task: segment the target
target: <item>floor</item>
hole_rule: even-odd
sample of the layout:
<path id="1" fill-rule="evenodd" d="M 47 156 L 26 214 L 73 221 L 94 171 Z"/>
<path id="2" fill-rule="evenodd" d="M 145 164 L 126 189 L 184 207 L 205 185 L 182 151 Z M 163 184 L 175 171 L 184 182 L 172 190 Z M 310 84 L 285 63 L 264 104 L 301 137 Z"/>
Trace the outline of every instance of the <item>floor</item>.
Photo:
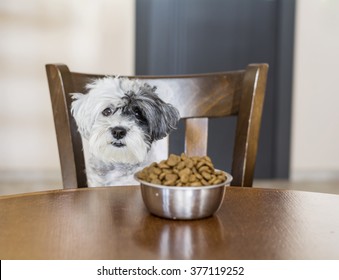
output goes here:
<path id="1" fill-rule="evenodd" d="M 326 180 L 312 181 L 298 181 L 278 180 L 255 180 L 253 186 L 255 187 L 270 188 L 285 189 L 305 191 L 314 192 L 328 193 L 333 194 L 339 194 L 339 181 Z"/>
<path id="2" fill-rule="evenodd" d="M 43 174 L 31 172 L 20 172 L 12 173 L 0 171 L 0 195 L 7 195 L 25 193 L 58 189 L 62 189 L 61 175 L 57 172 L 44 172 Z M 324 180 L 314 181 L 294 181 L 294 182 L 286 180 L 255 180 L 253 187 L 267 188 L 288 189 L 304 191 L 319 192 L 337 194 L 339 194 L 339 181 L 328 181 Z"/>
<path id="3" fill-rule="evenodd" d="M 6 195 L 26 193 L 42 191 L 58 189 L 62 189 L 62 183 L 61 174 L 58 172 L 48 172 L 38 173 L 33 171 L 29 172 L 28 171 L 20 172 L 8 172 L 0 171 L 0 195 Z"/>

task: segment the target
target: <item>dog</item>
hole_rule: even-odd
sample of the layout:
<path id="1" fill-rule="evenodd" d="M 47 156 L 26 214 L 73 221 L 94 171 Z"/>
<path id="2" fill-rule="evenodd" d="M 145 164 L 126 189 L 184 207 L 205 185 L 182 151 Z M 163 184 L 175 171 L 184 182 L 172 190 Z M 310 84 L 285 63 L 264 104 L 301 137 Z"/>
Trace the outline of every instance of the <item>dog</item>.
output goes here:
<path id="1" fill-rule="evenodd" d="M 88 160 L 86 160 L 86 171 L 89 187 L 135 184 L 133 174 L 153 162 L 156 157 L 153 147 L 155 142 L 165 137 L 176 128 L 180 117 L 179 111 L 172 105 L 163 101 L 157 94 L 157 88 L 139 80 L 133 80 L 126 78 L 112 76 L 96 79 L 86 85 L 86 93 L 72 93 L 71 111 L 83 140 L 87 140 L 88 146 Z"/>

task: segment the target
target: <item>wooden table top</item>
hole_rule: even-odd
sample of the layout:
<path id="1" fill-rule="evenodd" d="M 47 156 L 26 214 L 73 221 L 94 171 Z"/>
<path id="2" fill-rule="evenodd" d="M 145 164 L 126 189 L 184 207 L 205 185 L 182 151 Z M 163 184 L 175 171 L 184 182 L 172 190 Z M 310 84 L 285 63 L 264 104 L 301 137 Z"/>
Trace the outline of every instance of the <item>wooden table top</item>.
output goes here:
<path id="1" fill-rule="evenodd" d="M 138 186 L 95 188 L 71 190 L 64 190 L 0 197 L 0 259 L 339 259 L 339 195 L 295 191 L 249 188 L 227 187 L 223 205 L 215 215 L 206 219 L 190 221 L 179 221 L 162 219 L 149 214 L 143 203 Z"/>

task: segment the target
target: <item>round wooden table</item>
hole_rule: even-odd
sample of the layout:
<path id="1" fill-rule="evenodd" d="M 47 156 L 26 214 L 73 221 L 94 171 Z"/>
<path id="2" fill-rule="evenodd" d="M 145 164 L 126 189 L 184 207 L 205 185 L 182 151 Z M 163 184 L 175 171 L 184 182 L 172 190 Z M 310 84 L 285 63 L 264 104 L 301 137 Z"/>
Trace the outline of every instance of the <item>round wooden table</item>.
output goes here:
<path id="1" fill-rule="evenodd" d="M 335 195 L 296 191 L 253 188 L 227 187 L 223 205 L 215 215 L 206 219 L 190 221 L 179 221 L 162 219 L 149 214 L 143 203 L 139 187 L 135 186 L 62 190 L 0 197 L 0 259 L 251 259 L 339 259 L 339 196 Z"/>

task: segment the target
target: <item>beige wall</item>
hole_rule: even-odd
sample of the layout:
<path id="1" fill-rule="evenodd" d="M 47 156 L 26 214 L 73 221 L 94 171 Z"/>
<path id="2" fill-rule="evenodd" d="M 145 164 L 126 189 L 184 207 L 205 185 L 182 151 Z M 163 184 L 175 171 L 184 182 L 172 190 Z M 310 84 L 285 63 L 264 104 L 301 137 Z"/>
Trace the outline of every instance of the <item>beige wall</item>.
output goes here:
<path id="1" fill-rule="evenodd" d="M 338 84 L 339 78 L 339 0 L 334 0 L 297 0 L 296 23 L 293 103 L 293 121 L 291 167 L 292 178 L 297 179 L 310 178 L 329 179 L 334 178 L 339 179 L 339 88 Z"/>
<path id="2" fill-rule="evenodd" d="M 71 69 L 79 71 L 106 73 L 134 74 L 134 37 L 135 5 L 134 0 L 98 0 L 94 1 L 76 0 L 0 0 L 0 98 L 0 170 L 11 170 L 38 171 L 59 170 L 59 162 L 47 82 L 43 65 L 52 62 L 62 62 L 68 64 Z M 298 0 L 297 5 L 293 101 L 291 173 L 294 179 L 308 177 L 329 178 L 339 176 L 339 92 L 337 83 L 338 79 L 339 49 L 339 0 Z"/>
<path id="3" fill-rule="evenodd" d="M 135 5 L 134 0 L 98 0 L 94 1 L 74 0 L 0 0 L 0 99 L 0 171 L 20 170 L 31 171 L 40 171 L 59 170 L 59 161 L 47 81 L 44 67 L 46 63 L 58 62 L 67 64 L 72 70 L 99 73 L 125 74 L 129 75 L 134 73 L 134 13 Z"/>

